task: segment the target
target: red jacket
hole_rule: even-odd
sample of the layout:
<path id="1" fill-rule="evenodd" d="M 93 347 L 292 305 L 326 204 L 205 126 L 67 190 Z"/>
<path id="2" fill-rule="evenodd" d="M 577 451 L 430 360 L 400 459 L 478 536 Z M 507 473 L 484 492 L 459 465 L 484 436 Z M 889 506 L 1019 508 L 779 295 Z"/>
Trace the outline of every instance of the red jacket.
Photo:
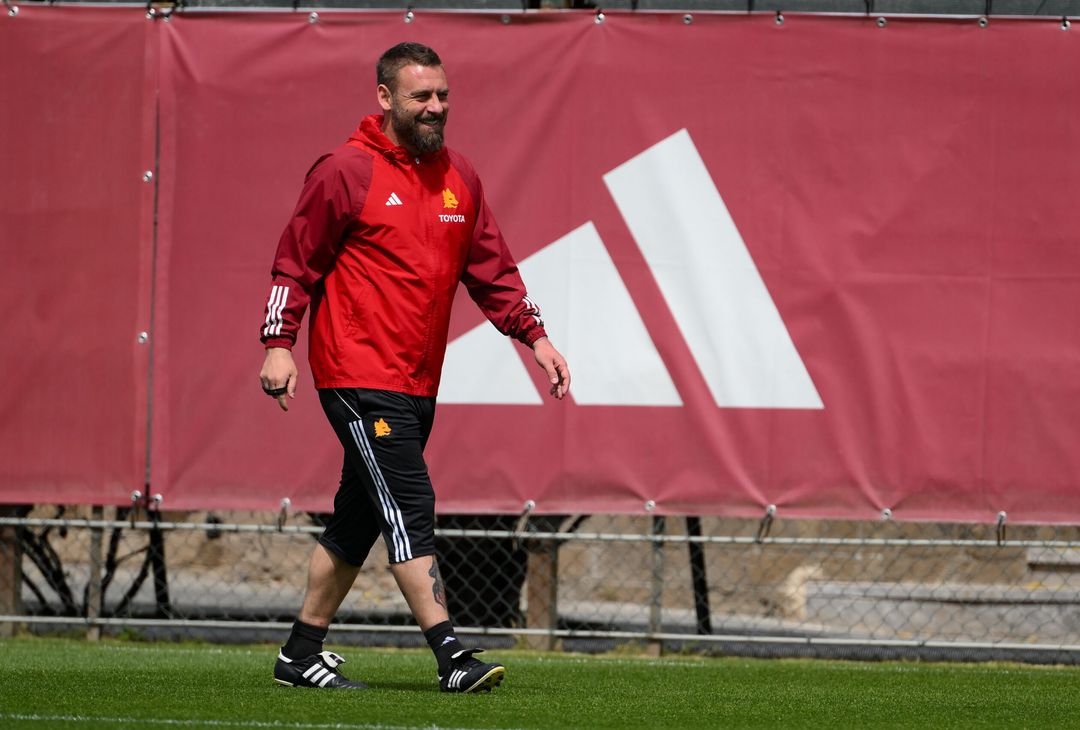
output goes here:
<path id="1" fill-rule="evenodd" d="M 437 393 L 447 341 L 451 306 L 459 280 L 466 285 L 473 299 L 499 331 L 529 345 L 545 335 L 539 310 L 529 299 L 515 263 L 485 201 L 481 184 L 473 168 L 459 153 L 446 149 L 415 160 L 381 133 L 382 116 L 368 116 L 344 145 L 319 159 L 309 171 L 295 211 L 278 244 L 272 272 L 273 278 L 261 339 L 266 347 L 292 347 L 308 302 L 312 308 L 309 357 L 316 388 L 365 387 L 433 397 Z"/>

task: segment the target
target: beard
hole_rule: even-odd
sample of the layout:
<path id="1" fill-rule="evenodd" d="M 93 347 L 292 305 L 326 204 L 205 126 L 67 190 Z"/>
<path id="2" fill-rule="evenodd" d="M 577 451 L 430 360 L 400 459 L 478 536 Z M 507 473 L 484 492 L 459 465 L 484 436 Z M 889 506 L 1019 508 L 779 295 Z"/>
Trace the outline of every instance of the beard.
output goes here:
<path id="1" fill-rule="evenodd" d="M 392 104 L 390 111 L 391 125 L 399 139 L 404 141 L 421 154 L 429 154 L 439 151 L 444 145 L 444 130 L 447 114 L 445 110 L 440 114 L 430 114 L 426 112 L 416 117 L 410 117 L 399 108 L 397 104 Z"/>

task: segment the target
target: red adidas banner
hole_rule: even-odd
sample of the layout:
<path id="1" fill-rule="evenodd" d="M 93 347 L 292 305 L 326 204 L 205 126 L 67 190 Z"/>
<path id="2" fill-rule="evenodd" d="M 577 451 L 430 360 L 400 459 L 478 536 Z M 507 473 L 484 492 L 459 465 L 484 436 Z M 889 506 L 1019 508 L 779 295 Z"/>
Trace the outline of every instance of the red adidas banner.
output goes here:
<path id="1" fill-rule="evenodd" d="M 299 397 L 286 415 L 259 391 L 259 332 L 274 247 L 311 162 L 341 142 L 375 103 L 373 63 L 384 49 L 404 39 L 429 43 L 443 56 L 452 88 L 448 142 L 471 159 L 553 337 L 575 374 L 570 400 L 554 402 L 528 352 L 499 336 L 460 292 L 428 458 L 443 512 L 646 512 L 759 516 L 772 504 L 778 517 L 878 518 L 886 508 L 897 519 L 1032 522 L 1075 522 L 1080 516 L 1080 332 L 1070 320 L 1080 301 L 1080 210 L 1072 199 L 1080 181 L 1080 80 L 1080 36 L 1057 21 L 888 19 L 724 14 L 576 13 L 190 13 L 152 20 L 142 10 L 33 8 L 0 18 L 0 146 L 0 225 L 17 275 L 0 292 L 7 313 L 8 380 L 0 425 L 0 502 L 126 502 L 134 488 L 162 494 L 165 509 L 277 509 L 283 497 L 299 510 L 328 510 L 342 458 L 303 365 Z"/>

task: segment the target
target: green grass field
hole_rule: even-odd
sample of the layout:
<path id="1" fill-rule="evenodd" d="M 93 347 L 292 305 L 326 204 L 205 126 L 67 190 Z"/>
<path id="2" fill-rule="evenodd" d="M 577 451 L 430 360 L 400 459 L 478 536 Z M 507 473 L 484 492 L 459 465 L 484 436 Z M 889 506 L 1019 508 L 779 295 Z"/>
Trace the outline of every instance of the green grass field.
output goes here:
<path id="1" fill-rule="evenodd" d="M 24 638 L 0 641 L 0 728 L 14 730 L 167 727 L 338 729 L 413 728 L 911 728 L 1080 728 L 1080 669 L 1000 664 L 984 665 L 728 659 L 685 657 L 654 659 L 623 656 L 590 656 L 504 651 L 496 655 L 509 668 L 505 683 L 490 695 L 441 695 L 437 689 L 430 652 L 348 649 L 345 673 L 373 685 L 367 692 L 332 692 L 279 687 L 270 678 L 276 646 L 227 646 Z"/>

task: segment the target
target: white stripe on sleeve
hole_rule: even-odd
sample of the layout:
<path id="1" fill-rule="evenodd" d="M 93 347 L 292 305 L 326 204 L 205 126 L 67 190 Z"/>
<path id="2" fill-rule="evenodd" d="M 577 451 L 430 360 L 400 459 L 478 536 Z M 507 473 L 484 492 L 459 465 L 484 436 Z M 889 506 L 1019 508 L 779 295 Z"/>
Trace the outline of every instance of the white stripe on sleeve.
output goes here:
<path id="1" fill-rule="evenodd" d="M 263 331 L 263 336 L 275 336 L 280 335 L 283 324 L 283 313 L 288 297 L 289 287 L 277 285 L 273 285 L 267 307 L 267 314 Z"/>

